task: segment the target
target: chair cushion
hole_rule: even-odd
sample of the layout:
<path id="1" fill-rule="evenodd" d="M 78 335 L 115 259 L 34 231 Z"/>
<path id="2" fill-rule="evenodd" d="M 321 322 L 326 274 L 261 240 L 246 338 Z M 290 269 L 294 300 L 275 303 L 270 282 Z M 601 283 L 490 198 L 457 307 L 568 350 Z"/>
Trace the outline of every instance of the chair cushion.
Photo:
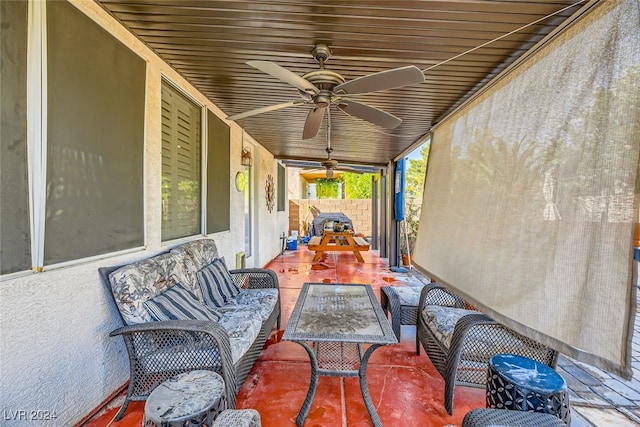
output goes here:
<path id="1" fill-rule="evenodd" d="M 423 286 L 418 287 L 408 286 L 396 286 L 390 288 L 398 297 L 402 306 L 410 306 L 417 307 L 419 303 L 420 296 Z"/>
<path id="2" fill-rule="evenodd" d="M 224 305 L 229 301 L 240 293 L 240 288 L 235 284 L 222 259 L 216 258 L 213 262 L 198 271 L 197 276 L 203 297 L 204 302 L 211 307 L 220 307 Z"/>
<path id="3" fill-rule="evenodd" d="M 469 314 L 477 314 L 477 311 L 438 305 L 425 305 L 422 311 L 422 315 L 428 328 L 445 347 L 449 350 L 455 326 L 458 320 L 462 317 Z"/>
<path id="4" fill-rule="evenodd" d="M 143 304 L 153 319 L 161 321 L 166 320 L 211 320 L 218 321 L 221 316 L 212 309 L 199 301 L 196 296 L 179 283 L 143 303 Z"/>

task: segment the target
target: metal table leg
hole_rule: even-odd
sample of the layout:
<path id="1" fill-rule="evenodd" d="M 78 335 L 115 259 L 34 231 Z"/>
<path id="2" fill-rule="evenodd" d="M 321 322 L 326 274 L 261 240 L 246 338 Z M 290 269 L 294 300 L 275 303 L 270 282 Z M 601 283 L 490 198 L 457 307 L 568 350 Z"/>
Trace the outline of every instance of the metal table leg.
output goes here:
<path id="1" fill-rule="evenodd" d="M 357 373 L 364 402 L 372 422 L 375 427 L 382 427 L 381 421 L 378 415 L 370 395 L 366 376 L 366 372 L 369 358 L 377 348 L 382 347 L 382 345 L 371 345 L 363 355 L 360 351 L 360 346 L 358 343 L 358 351 L 360 355 L 360 365 Z M 304 347 L 309 356 L 311 364 L 311 378 L 309 388 L 304 402 L 296 419 L 296 423 L 298 427 L 303 426 L 309 413 L 317 388 L 320 371 L 316 352 L 306 342 L 294 341 Z M 332 376 L 350 377 L 356 375 L 356 371 L 344 371 L 342 374 L 336 371 L 325 373 L 325 375 Z"/>
<path id="2" fill-rule="evenodd" d="M 370 395 L 366 376 L 366 372 L 369 358 L 376 349 L 383 346 L 381 345 L 371 345 L 366 351 L 361 361 L 359 372 L 360 387 L 364 402 L 374 426 L 377 427 L 382 427 L 382 423 L 378 415 Z"/>
<path id="3" fill-rule="evenodd" d="M 302 427 L 307 417 L 317 389 L 318 381 L 318 362 L 314 351 L 306 342 L 294 341 L 302 346 L 307 352 L 309 356 L 311 364 L 311 376 L 309 388 L 305 400 L 296 419 L 296 424 L 298 427 Z"/>

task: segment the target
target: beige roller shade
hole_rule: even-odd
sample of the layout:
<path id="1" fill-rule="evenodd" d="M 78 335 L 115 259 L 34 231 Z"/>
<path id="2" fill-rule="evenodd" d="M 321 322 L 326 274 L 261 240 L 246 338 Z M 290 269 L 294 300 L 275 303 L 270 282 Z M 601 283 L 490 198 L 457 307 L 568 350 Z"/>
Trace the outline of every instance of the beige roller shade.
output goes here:
<path id="1" fill-rule="evenodd" d="M 630 327 L 633 323 L 635 289 L 632 285 L 632 247 L 634 224 L 638 219 L 638 167 L 640 144 L 640 18 L 638 1 L 606 1 L 556 38 L 478 98 L 434 129 L 415 259 L 419 268 L 458 291 L 494 318 L 573 357 L 629 377 L 630 373 Z"/>

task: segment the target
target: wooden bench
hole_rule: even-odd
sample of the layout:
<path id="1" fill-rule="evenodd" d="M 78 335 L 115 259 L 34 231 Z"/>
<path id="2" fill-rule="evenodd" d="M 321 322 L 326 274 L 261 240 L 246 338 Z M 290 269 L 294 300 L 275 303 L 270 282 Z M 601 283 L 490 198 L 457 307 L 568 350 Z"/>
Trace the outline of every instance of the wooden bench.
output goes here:
<path id="1" fill-rule="evenodd" d="M 357 246 L 366 246 L 367 248 L 366 250 L 370 249 L 369 248 L 369 243 L 365 238 L 361 237 L 354 237 L 354 240 Z"/>
<path id="2" fill-rule="evenodd" d="M 312 236 L 308 243 L 308 246 L 311 250 L 311 246 L 315 246 L 313 247 L 320 245 L 321 243 L 322 238 L 319 236 Z"/>
<path id="3" fill-rule="evenodd" d="M 317 262 L 326 251 L 352 251 L 359 262 L 365 262 L 360 253 L 362 251 L 368 251 L 370 247 L 369 243 L 363 237 L 356 237 L 350 232 L 326 232 L 321 236 L 315 236 L 311 238 L 307 246 L 308 249 L 316 252 L 313 261 Z"/>

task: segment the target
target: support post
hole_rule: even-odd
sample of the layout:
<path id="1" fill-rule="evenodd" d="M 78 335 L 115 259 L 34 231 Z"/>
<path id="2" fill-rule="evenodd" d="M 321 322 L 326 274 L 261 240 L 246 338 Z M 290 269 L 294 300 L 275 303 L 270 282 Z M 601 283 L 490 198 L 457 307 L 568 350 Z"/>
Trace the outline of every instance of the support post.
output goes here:
<path id="1" fill-rule="evenodd" d="M 372 233 L 371 246 L 373 250 L 379 249 L 379 232 L 378 203 L 379 203 L 378 196 L 378 180 L 375 174 L 372 177 L 372 191 L 371 202 L 372 222 L 371 227 Z"/>
<path id="2" fill-rule="evenodd" d="M 389 223 L 388 213 L 389 205 L 387 171 L 383 170 L 381 174 L 380 185 L 380 224 L 380 249 L 379 253 L 381 258 L 387 258 L 389 253 L 388 243 L 389 229 L 388 227 Z"/>

